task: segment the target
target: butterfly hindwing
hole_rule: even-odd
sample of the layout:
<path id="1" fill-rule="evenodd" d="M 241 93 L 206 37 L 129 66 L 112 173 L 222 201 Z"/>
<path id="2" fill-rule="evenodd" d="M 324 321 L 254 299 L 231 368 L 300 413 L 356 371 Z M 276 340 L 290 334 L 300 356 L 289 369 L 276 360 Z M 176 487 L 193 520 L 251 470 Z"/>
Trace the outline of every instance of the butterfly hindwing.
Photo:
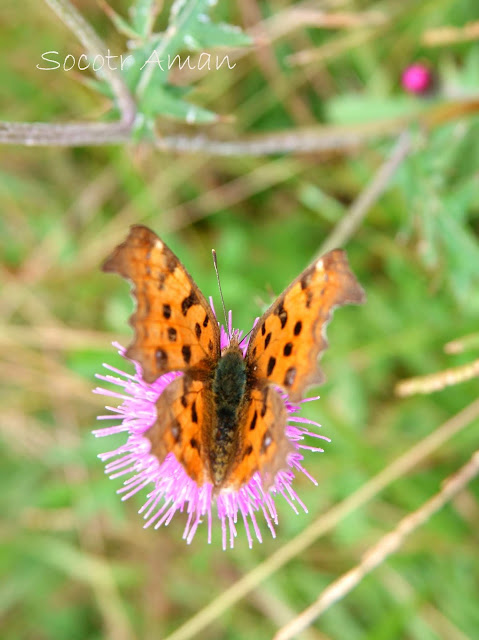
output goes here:
<path id="1" fill-rule="evenodd" d="M 246 357 L 248 365 L 254 372 L 258 379 L 278 385 L 286 391 L 292 401 L 300 400 L 308 386 L 319 383 L 324 379 L 317 362 L 319 354 L 327 347 L 325 329 L 335 307 L 350 303 L 358 304 L 364 302 L 364 292 L 349 267 L 345 252 L 337 249 L 326 254 L 307 268 L 279 297 L 260 319 L 252 333 Z"/>
<path id="2" fill-rule="evenodd" d="M 208 479 L 208 453 L 205 449 L 205 429 L 208 429 L 212 414 L 211 395 L 203 382 L 199 380 L 192 380 L 186 374 L 173 380 L 165 389 L 157 400 L 157 418 L 155 422 L 145 435 L 151 442 L 151 453 L 155 455 L 160 463 L 164 461 L 167 454 L 172 452 L 191 478 L 200 485 Z"/>
<path id="3" fill-rule="evenodd" d="M 248 482 L 255 472 L 259 472 L 262 479 L 262 485 L 266 490 L 274 481 L 274 477 L 279 470 L 287 468 L 287 455 L 294 450 L 290 440 L 286 437 L 287 414 L 284 402 L 277 390 L 270 386 L 261 387 L 256 387 L 251 390 L 250 398 L 239 421 L 239 446 L 237 459 L 230 472 L 231 484 L 237 488 Z"/>
<path id="4" fill-rule="evenodd" d="M 131 227 L 130 232 L 125 242 L 119 245 L 103 265 L 103 271 L 116 272 L 133 282 L 133 294 L 137 302 L 136 310 L 129 320 L 135 331 L 134 339 L 126 353 L 127 357 L 140 363 L 145 381 L 152 382 L 167 371 L 184 371 L 218 359 L 220 352 L 220 335 L 218 325 L 210 306 L 187 271 L 169 248 L 147 227 L 136 225 Z"/>

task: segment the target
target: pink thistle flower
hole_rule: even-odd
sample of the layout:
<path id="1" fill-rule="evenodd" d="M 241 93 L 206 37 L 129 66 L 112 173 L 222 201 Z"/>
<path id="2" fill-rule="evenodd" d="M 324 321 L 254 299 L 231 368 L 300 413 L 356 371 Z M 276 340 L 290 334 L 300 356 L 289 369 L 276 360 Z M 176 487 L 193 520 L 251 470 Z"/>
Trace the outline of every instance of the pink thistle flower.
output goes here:
<path id="1" fill-rule="evenodd" d="M 402 86 L 407 92 L 415 94 L 423 94 L 428 92 L 431 88 L 433 84 L 433 75 L 429 67 L 421 63 L 416 63 L 407 67 L 402 74 Z"/>
<path id="2" fill-rule="evenodd" d="M 177 511 L 186 512 L 187 518 L 183 536 L 188 544 L 192 541 L 199 526 L 206 518 L 209 544 L 211 540 L 214 506 L 222 528 L 222 546 L 233 548 L 239 519 L 243 520 L 249 547 L 253 544 L 253 532 L 258 541 L 263 542 L 257 516 L 262 514 L 273 537 L 278 520 L 275 500 L 280 494 L 297 514 L 297 504 L 307 513 L 307 509 L 292 487 L 295 472 L 301 472 L 316 485 L 318 484 L 302 465 L 303 457 L 302 450 L 323 451 L 320 447 L 303 444 L 305 437 L 330 441 L 330 439 L 309 429 L 321 427 L 318 423 L 298 415 L 302 404 L 319 398 L 307 398 L 296 404 L 291 404 L 286 393 L 280 390 L 288 413 L 287 435 L 294 447 L 287 460 L 288 468 L 277 473 L 272 486 L 267 489 L 263 488 L 260 473 L 255 473 L 248 482 L 236 490 L 221 490 L 215 495 L 211 483 L 199 486 L 188 475 L 172 452 L 161 463 L 150 452 L 150 442 L 144 435 L 156 420 L 156 402 L 159 396 L 174 379 L 182 374 L 178 372 L 167 373 L 150 384 L 143 380 L 140 366 L 134 362 L 136 372 L 134 376 L 106 364 L 102 365 L 112 373 L 96 377 L 119 388 L 120 392 L 99 387 L 93 391 L 121 402 L 118 407 L 106 406 L 113 414 L 99 416 L 98 420 L 114 420 L 116 424 L 93 431 L 97 438 L 125 432 L 127 436 L 126 442 L 118 448 L 98 455 L 106 464 L 105 471 L 112 479 L 127 476 L 118 492 L 125 501 L 146 487 L 150 487 L 146 500 L 139 512 L 145 520 L 144 527 L 168 525 Z M 241 338 L 242 331 L 233 331 L 230 311 L 228 333 L 221 325 L 221 348 L 228 346 L 231 335 Z M 120 354 L 125 358 L 125 348 L 114 342 Z M 243 355 L 247 351 L 248 341 L 244 342 Z"/>

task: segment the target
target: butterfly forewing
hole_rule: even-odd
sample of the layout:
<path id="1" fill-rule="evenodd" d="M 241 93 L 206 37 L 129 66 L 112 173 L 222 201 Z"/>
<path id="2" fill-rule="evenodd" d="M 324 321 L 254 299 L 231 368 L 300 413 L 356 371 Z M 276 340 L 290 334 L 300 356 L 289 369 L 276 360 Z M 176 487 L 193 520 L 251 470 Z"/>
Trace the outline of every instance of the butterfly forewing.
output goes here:
<path id="1" fill-rule="evenodd" d="M 133 282 L 133 294 L 137 302 L 136 310 L 129 320 L 135 331 L 134 339 L 125 355 L 138 362 L 142 366 L 144 380 L 151 382 L 168 371 L 183 371 L 203 366 L 220 356 L 220 336 L 218 324 L 208 303 L 182 264 L 166 245 L 147 227 L 136 225 L 131 228 L 126 241 L 119 245 L 103 265 L 103 271 L 116 272 Z"/>
<path id="2" fill-rule="evenodd" d="M 265 314 L 259 320 L 252 334 L 246 357 L 248 364 L 260 380 L 278 385 L 287 391 L 292 401 L 299 401 L 308 386 L 319 383 L 324 379 L 317 362 L 319 354 L 327 347 L 325 329 L 335 307 L 350 303 L 360 304 L 364 301 L 364 292 L 349 267 L 345 252 L 338 249 L 326 254 L 307 268 L 285 291 Z"/>

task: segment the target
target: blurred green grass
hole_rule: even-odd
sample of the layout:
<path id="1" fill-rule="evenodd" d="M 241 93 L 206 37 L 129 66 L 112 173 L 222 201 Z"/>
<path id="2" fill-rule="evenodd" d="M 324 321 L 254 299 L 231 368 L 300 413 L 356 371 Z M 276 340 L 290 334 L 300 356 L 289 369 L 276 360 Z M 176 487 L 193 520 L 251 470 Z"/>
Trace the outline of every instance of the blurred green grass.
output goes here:
<path id="1" fill-rule="evenodd" d="M 248 550 L 241 528 L 234 551 L 221 552 L 218 529 L 210 548 L 201 529 L 189 548 L 181 539 L 184 521 L 179 514 L 167 529 L 144 531 L 137 513 L 141 498 L 122 504 L 115 493 L 121 482 L 107 480 L 96 454 L 115 445 L 92 437 L 103 399 L 90 393 L 102 363 L 119 364 L 111 340 L 129 341 L 127 321 L 132 305 L 127 284 L 100 272 L 99 265 L 132 223 L 145 223 L 162 235 L 185 264 L 205 294 L 218 295 L 209 249 L 216 248 L 227 306 L 233 310 L 234 325 L 247 330 L 256 314 L 301 271 L 370 180 L 393 144 L 381 142 L 351 154 L 229 158 L 158 153 L 145 146 L 71 149 L 3 147 L 0 159 L 0 239 L 2 254 L 1 329 L 1 483 L 0 610 L 3 639 L 161 639 L 326 511 L 477 397 L 476 380 L 430 395 L 399 399 L 393 395 L 397 381 L 470 361 L 476 354 L 445 355 L 444 343 L 478 330 L 478 119 L 473 117 L 444 126 L 427 136 L 414 130 L 413 150 L 347 247 L 350 261 L 369 297 L 366 306 L 338 310 L 328 331 L 331 346 L 322 359 L 328 381 L 320 390 L 321 400 L 307 409 L 332 439 L 324 454 L 306 454 L 306 466 L 320 482 L 317 489 L 300 477 L 295 484 L 310 513 L 296 516 L 282 504 L 277 539 L 272 541 L 263 525 L 264 543 Z M 404 98 L 399 79 L 404 66 L 417 59 L 427 60 L 442 80 L 442 93 L 477 90 L 479 45 L 473 42 L 428 49 L 421 44 L 421 33 L 437 25 L 463 25 L 479 18 L 476 2 L 331 2 L 329 11 L 380 11 L 388 19 L 376 35 L 355 46 L 348 30 L 304 28 L 292 31 L 269 49 L 243 57 L 235 70 L 205 74 L 194 93 L 199 104 L 236 117 L 238 131 L 265 131 L 314 123 L 318 118 L 347 123 L 404 112 L 421 99 Z M 306 637 L 314 639 L 475 638 L 479 627 L 478 489 L 476 481 L 408 540 L 405 547 L 320 619 Z M 199 638 L 269 638 L 280 625 L 307 606 L 328 583 L 357 563 L 365 549 L 438 490 L 442 480 L 466 461 L 477 444 L 478 424 L 470 425 L 408 475 L 387 488 L 219 618 Z M 52 121 L 99 117 L 107 105 L 69 73 L 40 73 L 35 67 L 43 51 L 55 49 L 81 54 L 81 48 L 44 4 L 6 0 L 0 10 L 4 25 L 0 47 L 0 100 L 3 120 Z M 258 11 L 264 18 L 284 12 L 291 4 L 252 1 L 218 7 L 218 15 L 238 24 L 251 24 Z M 80 9 L 112 46 L 122 43 L 94 2 L 84 2 Z M 286 56 L 299 50 L 326 47 L 324 58 L 304 67 L 289 67 Z M 114 3 L 125 14 L 128 2 Z"/>

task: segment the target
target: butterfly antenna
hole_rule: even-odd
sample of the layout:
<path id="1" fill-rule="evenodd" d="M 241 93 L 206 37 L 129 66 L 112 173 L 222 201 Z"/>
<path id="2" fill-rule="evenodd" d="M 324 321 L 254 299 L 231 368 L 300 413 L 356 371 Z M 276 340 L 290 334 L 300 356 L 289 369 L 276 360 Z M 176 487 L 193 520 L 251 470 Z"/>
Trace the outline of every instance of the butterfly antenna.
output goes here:
<path id="1" fill-rule="evenodd" d="M 213 261 L 217 279 L 220 294 L 224 315 L 225 323 L 225 327 L 228 333 L 229 340 L 231 338 L 230 331 L 226 311 L 222 290 L 220 280 L 217 262 L 216 250 L 212 250 Z"/>
<path id="2" fill-rule="evenodd" d="M 255 327 L 253 325 L 253 328 L 246 334 L 243 337 L 240 341 L 239 344 L 239 346 L 250 336 L 253 331 Z"/>

